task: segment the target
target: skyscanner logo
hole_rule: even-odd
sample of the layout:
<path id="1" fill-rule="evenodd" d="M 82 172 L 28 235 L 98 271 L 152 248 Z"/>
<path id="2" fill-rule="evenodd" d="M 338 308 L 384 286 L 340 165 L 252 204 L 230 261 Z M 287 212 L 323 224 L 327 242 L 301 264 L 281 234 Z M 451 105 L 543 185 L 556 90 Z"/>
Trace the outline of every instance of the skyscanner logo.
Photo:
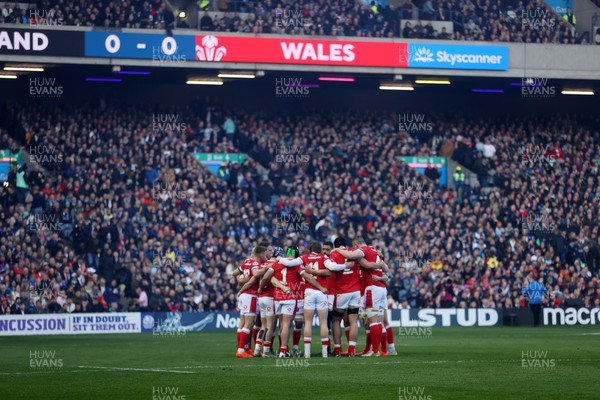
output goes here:
<path id="1" fill-rule="evenodd" d="M 437 51 L 437 62 L 451 63 L 449 64 L 454 65 L 457 63 L 467 63 L 471 64 L 473 63 L 498 64 L 503 56 L 494 56 L 471 54 L 451 54 L 445 51 Z"/>
<path id="2" fill-rule="evenodd" d="M 483 69 L 506 70 L 508 67 L 508 51 L 506 47 L 500 46 L 474 46 L 452 45 L 424 45 L 414 46 L 409 43 L 409 52 L 412 56 L 409 59 L 409 67 L 426 68 L 474 69 Z"/>
<path id="3" fill-rule="evenodd" d="M 430 50 L 424 47 L 420 47 L 422 48 L 418 48 L 414 55 L 412 59 L 415 62 L 432 62 L 434 61 L 433 54 Z"/>

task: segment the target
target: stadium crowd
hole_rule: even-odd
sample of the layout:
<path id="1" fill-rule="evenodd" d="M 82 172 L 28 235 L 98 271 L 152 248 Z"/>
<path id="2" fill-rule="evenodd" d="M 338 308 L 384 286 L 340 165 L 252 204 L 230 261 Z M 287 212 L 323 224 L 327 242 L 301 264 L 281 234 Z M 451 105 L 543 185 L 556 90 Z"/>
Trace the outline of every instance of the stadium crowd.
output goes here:
<path id="1" fill-rule="evenodd" d="M 179 311 L 214 311 L 235 309 L 237 285 L 231 274 L 261 238 L 268 238 L 278 245 L 306 247 L 311 239 L 324 240 L 339 235 L 350 238 L 361 236 L 381 250 L 393 271 L 388 288 L 390 307 L 524 307 L 527 303 L 520 290 L 525 275 L 532 270 L 554 294 L 554 305 L 575 301 L 588 306 L 600 305 L 600 239 L 598 234 L 599 144 L 592 139 L 597 136 L 598 117 L 574 116 L 486 120 L 453 116 L 428 117 L 434 129 L 424 133 L 398 132 L 396 116 L 382 113 L 322 112 L 271 115 L 216 108 L 199 100 L 185 109 L 123 108 L 109 105 L 29 106 L 8 103 L 4 114 L 13 119 L 0 139 L 0 149 L 25 149 L 28 168 L 14 166 L 2 191 L 0 227 L 0 312 L 7 313 L 142 310 Z M 400 155 L 451 156 L 477 173 L 478 182 L 459 182 L 457 189 L 443 188 L 396 159 Z M 243 151 L 255 159 L 221 166 L 217 177 L 194 161 L 192 153 L 237 153 Z M 171 115 L 186 123 L 175 126 L 156 126 L 157 115 Z"/>
<path id="2" fill-rule="evenodd" d="M 478 2 L 456 0 L 444 1 L 406 1 L 396 8 L 389 4 L 383 7 L 376 2 L 362 1 L 330 0 L 325 2 L 313 1 L 301 1 L 282 2 L 270 1 L 234 3 L 236 11 L 248 12 L 248 17 L 244 20 L 237 14 L 228 13 L 213 20 L 207 12 L 200 20 L 200 29 L 205 31 L 312 35 L 374 37 L 397 37 L 427 39 L 573 44 L 582 40 L 574 35 L 570 25 L 544 3 L 533 0 L 515 2 L 498 0 Z M 435 29 L 430 21 L 447 21 L 452 23 L 452 32 Z M 234 9 L 233 5 L 223 4 L 222 11 Z M 408 20 L 420 20 L 414 26 Z"/>
<path id="3" fill-rule="evenodd" d="M 8 1 L 0 11 L 0 23 L 11 23 L 32 26 L 82 26 L 114 28 L 159 29 L 165 29 L 167 25 L 174 23 L 174 17 L 172 12 L 165 3 L 159 0 L 118 0 L 110 1 L 88 0 L 42 0 L 30 3 L 28 9 L 22 9 L 16 1 L 12 6 Z"/>
<path id="4" fill-rule="evenodd" d="M 391 38 L 396 37 L 424 39 L 572 44 L 589 42 L 589 36 L 576 36 L 572 25 L 551 10 L 545 3 L 534 0 L 526 0 L 517 2 L 497 0 L 478 1 L 462 0 L 436 1 L 429 0 L 414 2 L 407 0 L 396 8 L 392 5 L 381 6 L 374 2 L 339 0 L 318 1 L 314 0 L 280 1 L 218 2 L 217 7 L 225 13 L 213 19 L 206 10 L 198 22 L 198 28 L 203 31 L 247 33 Z M 148 1 L 118 1 L 106 2 L 86 0 L 79 1 L 45 0 L 25 10 L 6 3 L 0 14 L 0 22 L 30 25 L 71 25 L 119 28 L 165 29 L 173 27 L 175 17 L 170 9 L 160 0 Z M 452 30 L 435 29 L 431 21 L 446 21 L 452 23 Z M 188 23 L 180 19 L 177 23 L 178 27 L 189 28 Z M 419 20 L 413 25 L 408 20 Z"/>

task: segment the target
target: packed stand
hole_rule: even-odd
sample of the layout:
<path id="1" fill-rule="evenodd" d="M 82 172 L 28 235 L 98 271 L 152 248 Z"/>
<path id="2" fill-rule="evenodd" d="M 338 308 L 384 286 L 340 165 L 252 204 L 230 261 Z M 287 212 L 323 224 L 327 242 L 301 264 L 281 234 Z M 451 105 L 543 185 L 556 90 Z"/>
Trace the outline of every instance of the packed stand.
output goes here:
<path id="1" fill-rule="evenodd" d="M 533 270 L 553 292 L 554 305 L 580 301 L 587 306 L 600 305 L 600 242 L 597 219 L 600 195 L 598 165 L 600 146 L 592 139 L 598 135 L 598 118 L 514 118 L 485 122 L 448 116 L 437 118 L 428 116 L 435 130 L 413 135 L 395 133 L 395 121 L 384 119 L 382 114 L 337 114 L 330 116 L 316 112 L 308 116 L 280 116 L 253 121 L 250 115 L 240 115 L 242 139 L 241 146 L 270 170 L 270 177 L 281 196 L 280 203 L 295 205 L 309 221 L 317 219 L 315 236 L 321 240 L 334 233 L 350 237 L 360 235 L 382 250 L 396 268 L 389 299 L 393 307 L 523 307 L 525 302 L 520 290 L 525 276 Z M 467 183 L 455 190 L 440 188 L 395 160 L 400 155 L 450 156 L 476 171 L 480 185 Z M 572 134 L 555 134 L 572 130 Z"/>
<path id="2" fill-rule="evenodd" d="M 241 234 L 248 218 L 241 209 L 245 209 L 253 220 L 258 220 L 261 204 L 255 197 L 257 173 L 250 160 L 232 169 L 229 182 L 225 182 L 201 167 L 191 156 L 192 152 L 233 152 L 233 147 L 221 128 L 205 123 L 210 117 L 198 118 L 199 103 L 185 112 L 130 108 L 126 110 L 95 105 L 88 107 L 46 107 L 8 105 L 5 115 L 13 115 L 15 123 L 11 128 L 29 154 L 28 168 L 14 166 L 9 178 L 10 185 L 3 188 L 0 259 L 0 297 L 7 301 L 8 307 L 3 312 L 15 311 L 14 302 L 38 303 L 43 312 L 146 310 L 179 311 L 225 310 L 236 308 L 236 282 L 229 275 L 256 240 L 256 233 L 235 239 L 234 232 Z M 185 125 L 174 126 L 168 133 L 160 132 L 155 121 L 158 115 L 179 115 Z M 226 241 L 215 234 L 215 227 L 227 227 L 232 237 Z"/>
<path id="3" fill-rule="evenodd" d="M 124 0 L 103 1 L 93 0 L 44 0 L 30 3 L 28 9 L 21 9 L 18 3 L 6 3 L 0 13 L 0 23 L 12 23 L 34 27 L 57 26 L 81 26 L 115 28 L 157 29 L 164 29 L 173 24 L 174 16 L 165 3 L 160 0 L 134 0 L 130 1 Z"/>
<path id="4" fill-rule="evenodd" d="M 589 38 L 579 37 L 573 33 L 571 25 L 539 0 L 512 1 L 492 0 L 485 1 L 457 0 L 442 1 L 422 0 L 417 1 L 407 0 L 398 7 L 392 5 L 380 6 L 377 2 L 342 0 L 317 1 L 313 0 L 283 1 L 265 0 L 267 1 L 217 2 L 216 8 L 224 13 L 222 17 L 213 18 L 208 12 L 208 2 L 202 6 L 205 11 L 198 22 L 198 28 L 202 31 L 323 36 L 386 38 L 398 37 L 409 38 L 478 41 L 573 44 L 589 42 Z M 45 0 L 36 5 L 32 3 L 28 9 L 20 9 L 17 4 L 6 3 L 0 14 L 0 22 L 34 26 L 55 25 L 150 29 L 173 29 L 175 16 L 161 0 L 147 1 L 79 1 Z M 430 21 L 447 21 L 452 23 L 452 33 L 444 28 L 437 30 Z M 188 23 L 180 18 L 177 23 L 177 27 L 188 28 Z M 406 20 L 420 20 L 415 25 Z M 240 12 L 248 15 L 242 19 Z"/>
<path id="5" fill-rule="evenodd" d="M 381 249 L 394 271 L 388 299 L 393 308 L 424 307 L 523 307 L 526 303 L 520 291 L 525 274 L 534 270 L 553 291 L 555 304 L 578 300 L 587 306 L 600 305 L 598 214 L 598 146 L 591 138 L 597 136 L 598 119 L 585 120 L 573 118 L 482 121 L 452 117 L 432 119 L 434 130 L 422 136 L 396 132 L 397 121 L 382 113 L 327 113 L 258 115 L 242 111 L 219 110 L 197 101 L 184 111 L 87 106 L 39 107 L 10 104 L 5 112 L 16 121 L 10 132 L 32 153 L 62 155 L 54 165 L 31 163 L 29 170 L 14 169 L 2 197 L 0 264 L 0 297 L 6 299 L 2 311 L 16 313 L 24 302 L 25 312 L 117 311 L 122 310 L 211 311 L 235 309 L 237 285 L 230 275 L 260 238 L 272 238 L 276 244 L 306 246 L 312 238 L 325 241 L 335 234 L 350 237 L 360 235 Z M 400 155 L 451 156 L 477 172 L 481 184 L 449 189 L 430 181 L 395 159 Z M 192 160 L 192 152 L 238 153 L 242 149 L 258 162 L 223 165 L 217 177 Z M 186 125 L 165 130 L 154 125 L 155 114 L 174 115 Z M 523 149 L 536 154 L 537 145 L 555 156 L 524 162 Z M 2 146 L 17 147 L 4 135 Z M 267 171 L 269 179 L 262 179 L 261 167 Z M 417 189 L 426 196 L 410 195 Z"/>
<path id="6" fill-rule="evenodd" d="M 261 2 L 222 2 L 220 9 L 226 12 L 223 17 L 214 19 L 206 12 L 200 20 L 199 28 L 204 31 L 304 35 L 390 38 L 394 37 L 431 39 L 508 42 L 573 44 L 582 42 L 572 31 L 567 23 L 544 3 L 536 0 L 514 1 L 491 0 L 483 2 L 466 0 L 435 1 L 429 0 L 415 2 L 407 0 L 397 8 L 391 5 L 381 6 L 376 2 L 339 0 L 330 0 L 326 2 L 312 1 L 267 1 Z M 430 21 L 447 21 L 452 23 L 453 33 L 443 29 L 437 30 Z M 239 11 L 251 14 L 245 19 L 240 18 Z M 420 20 L 415 26 L 410 21 L 414 19 Z"/>

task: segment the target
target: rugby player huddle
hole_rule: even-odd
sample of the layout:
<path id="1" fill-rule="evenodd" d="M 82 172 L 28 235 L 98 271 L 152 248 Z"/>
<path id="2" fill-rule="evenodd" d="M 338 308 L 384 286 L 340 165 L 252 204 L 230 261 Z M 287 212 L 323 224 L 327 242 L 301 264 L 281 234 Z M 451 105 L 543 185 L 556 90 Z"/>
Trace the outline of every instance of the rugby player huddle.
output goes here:
<path id="1" fill-rule="evenodd" d="M 238 308 L 240 312 L 240 323 L 237 335 L 237 358 L 274 357 L 273 346 L 277 324 L 279 324 L 279 357 L 300 356 L 299 345 L 302 328 L 304 326 L 304 357 L 310 358 L 313 320 L 316 311 L 319 321 L 322 356 L 376 356 L 397 355 L 394 345 L 393 331 L 389 326 L 387 314 L 387 292 L 386 287 L 388 267 L 379 251 L 368 245 L 360 238 L 353 239 L 352 248 L 347 248 L 345 238 L 338 238 L 333 242 L 312 242 L 302 255 L 296 246 L 289 246 L 285 251 L 280 247 L 274 247 L 267 242 L 261 242 L 234 273 L 241 288 L 238 293 Z M 366 348 L 360 353 L 356 353 L 359 317 L 366 330 Z M 342 320 L 348 344 L 347 350 L 342 352 Z M 288 350 L 290 330 L 293 336 L 293 351 Z M 334 349 L 330 350 L 330 334 L 333 335 Z M 254 339 L 254 350 L 251 344 Z"/>

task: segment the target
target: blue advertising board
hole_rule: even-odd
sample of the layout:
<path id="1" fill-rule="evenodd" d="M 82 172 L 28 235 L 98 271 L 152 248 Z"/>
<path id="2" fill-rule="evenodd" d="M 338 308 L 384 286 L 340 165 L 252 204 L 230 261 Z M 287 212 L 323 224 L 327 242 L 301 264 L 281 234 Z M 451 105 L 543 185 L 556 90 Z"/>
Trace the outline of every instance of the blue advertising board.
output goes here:
<path id="1" fill-rule="evenodd" d="M 573 9 L 572 2 L 572 0 L 546 0 L 545 2 L 553 9 L 562 16 L 566 14 L 567 9 Z"/>
<path id="2" fill-rule="evenodd" d="M 8 180 L 8 176 L 10 172 L 11 166 L 13 162 L 18 162 L 18 166 L 22 164 L 21 158 L 22 156 L 20 152 L 17 154 L 12 153 L 10 150 L 0 150 L 0 182 L 4 182 Z"/>
<path id="3" fill-rule="evenodd" d="M 239 322 L 239 312 L 192 312 L 143 312 L 141 318 L 142 332 L 151 332 L 157 334 L 167 334 L 204 331 L 212 330 L 237 329 Z"/>
<path id="4" fill-rule="evenodd" d="M 456 69 L 481 70 L 508 70 L 508 46 L 485 46 L 444 44 L 416 43 L 408 43 L 408 68 L 415 68 Z"/>

